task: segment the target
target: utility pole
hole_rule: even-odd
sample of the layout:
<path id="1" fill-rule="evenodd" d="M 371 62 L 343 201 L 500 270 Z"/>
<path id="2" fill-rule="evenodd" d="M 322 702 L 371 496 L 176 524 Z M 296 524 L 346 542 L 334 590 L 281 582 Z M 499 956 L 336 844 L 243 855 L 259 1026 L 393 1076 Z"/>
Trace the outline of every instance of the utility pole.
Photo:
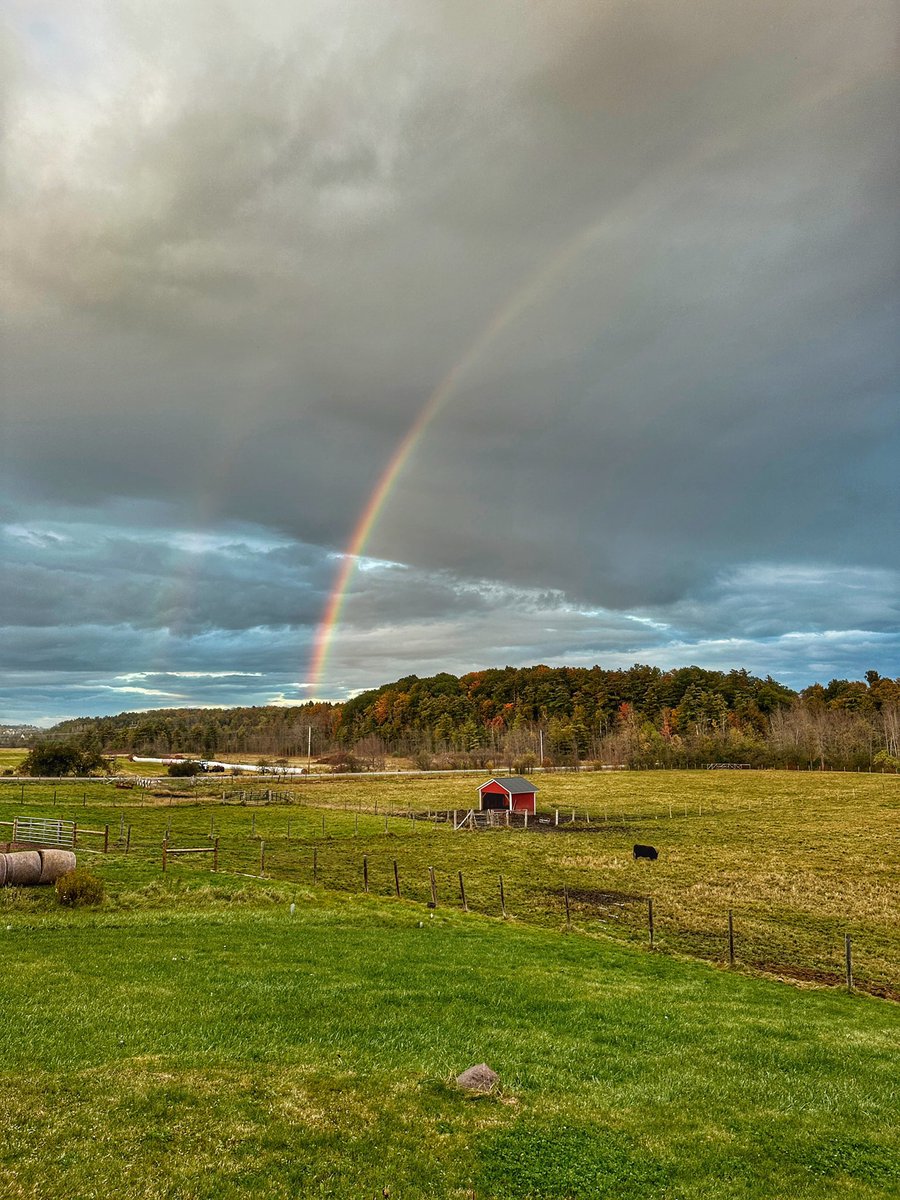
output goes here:
<path id="1" fill-rule="evenodd" d="M 543 740 L 543 732 L 542 728 L 539 728 L 539 735 L 540 757 L 540 766 L 543 767 L 544 763 Z"/>
<path id="2" fill-rule="evenodd" d="M 311 724 L 308 727 L 308 756 L 307 775 L 311 774 Z"/>

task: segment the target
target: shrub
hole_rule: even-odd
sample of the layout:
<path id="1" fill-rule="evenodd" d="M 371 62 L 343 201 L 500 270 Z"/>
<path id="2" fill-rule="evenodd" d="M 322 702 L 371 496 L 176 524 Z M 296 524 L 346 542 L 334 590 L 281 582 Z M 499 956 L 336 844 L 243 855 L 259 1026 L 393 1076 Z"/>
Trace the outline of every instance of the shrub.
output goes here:
<path id="1" fill-rule="evenodd" d="M 60 904 L 68 906 L 95 905 L 104 901 L 105 889 L 103 881 L 87 869 L 77 868 L 60 877 L 57 881 L 55 887 L 57 898 Z"/>
<path id="2" fill-rule="evenodd" d="M 885 750 L 881 750 L 873 757 L 872 764 L 877 768 L 881 767 L 882 772 L 886 770 L 895 772 L 900 771 L 900 758 L 891 755 Z"/>
<path id="3" fill-rule="evenodd" d="M 175 777 L 192 777 L 201 773 L 203 769 L 199 762 L 191 760 L 185 760 L 170 764 L 168 768 L 168 775 Z"/>
<path id="4" fill-rule="evenodd" d="M 98 769 L 108 769 L 109 765 L 97 748 L 76 741 L 60 742 L 46 740 L 35 743 L 20 768 L 20 774 L 39 777 L 59 777 L 67 775 L 87 775 Z"/>

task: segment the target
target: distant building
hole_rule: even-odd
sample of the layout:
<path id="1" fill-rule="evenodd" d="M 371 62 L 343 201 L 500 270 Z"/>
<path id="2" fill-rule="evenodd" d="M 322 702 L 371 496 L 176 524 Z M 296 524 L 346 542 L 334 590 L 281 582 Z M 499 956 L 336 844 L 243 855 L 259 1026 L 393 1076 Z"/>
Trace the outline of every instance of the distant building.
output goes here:
<path id="1" fill-rule="evenodd" d="M 511 776 L 500 779 L 492 778 L 479 787 L 479 807 L 482 811 L 488 809 L 535 813 L 536 807 L 536 786 L 525 778 L 517 776 Z"/>

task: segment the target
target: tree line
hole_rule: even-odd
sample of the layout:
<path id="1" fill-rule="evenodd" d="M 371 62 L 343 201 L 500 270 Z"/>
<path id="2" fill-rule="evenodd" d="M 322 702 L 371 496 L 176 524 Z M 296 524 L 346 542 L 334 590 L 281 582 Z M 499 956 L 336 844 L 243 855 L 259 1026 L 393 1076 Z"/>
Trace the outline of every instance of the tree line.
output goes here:
<path id="1" fill-rule="evenodd" d="M 685 767 L 727 762 L 771 767 L 896 770 L 900 765 L 900 681 L 868 671 L 864 680 L 835 680 L 796 692 L 770 677 L 760 678 L 740 669 L 722 673 L 693 666 L 670 671 L 639 664 L 625 670 L 539 666 L 482 670 L 458 677 L 445 672 L 425 679 L 413 675 L 365 692 L 341 704 L 314 702 L 294 707 L 249 707 L 226 709 L 172 709 L 63 722 L 48 733 L 51 740 L 70 740 L 106 754 L 181 752 L 212 759 L 217 754 L 253 754 L 286 759 L 311 755 L 345 769 L 380 768 L 399 756 L 425 769 L 467 766 L 506 767 L 524 772 L 537 766 L 621 765 L 631 767 Z"/>

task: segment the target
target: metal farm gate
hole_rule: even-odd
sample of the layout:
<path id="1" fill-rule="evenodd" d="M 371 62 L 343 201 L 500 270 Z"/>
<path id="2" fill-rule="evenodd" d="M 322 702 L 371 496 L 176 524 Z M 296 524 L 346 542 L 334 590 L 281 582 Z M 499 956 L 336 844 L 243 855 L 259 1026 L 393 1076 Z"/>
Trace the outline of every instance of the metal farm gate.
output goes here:
<path id="1" fill-rule="evenodd" d="M 76 832 L 75 822 L 71 821 L 43 818 L 18 816 L 14 818 L 12 842 L 20 844 L 32 844 L 48 847 L 56 847 L 70 849 L 74 847 Z"/>

